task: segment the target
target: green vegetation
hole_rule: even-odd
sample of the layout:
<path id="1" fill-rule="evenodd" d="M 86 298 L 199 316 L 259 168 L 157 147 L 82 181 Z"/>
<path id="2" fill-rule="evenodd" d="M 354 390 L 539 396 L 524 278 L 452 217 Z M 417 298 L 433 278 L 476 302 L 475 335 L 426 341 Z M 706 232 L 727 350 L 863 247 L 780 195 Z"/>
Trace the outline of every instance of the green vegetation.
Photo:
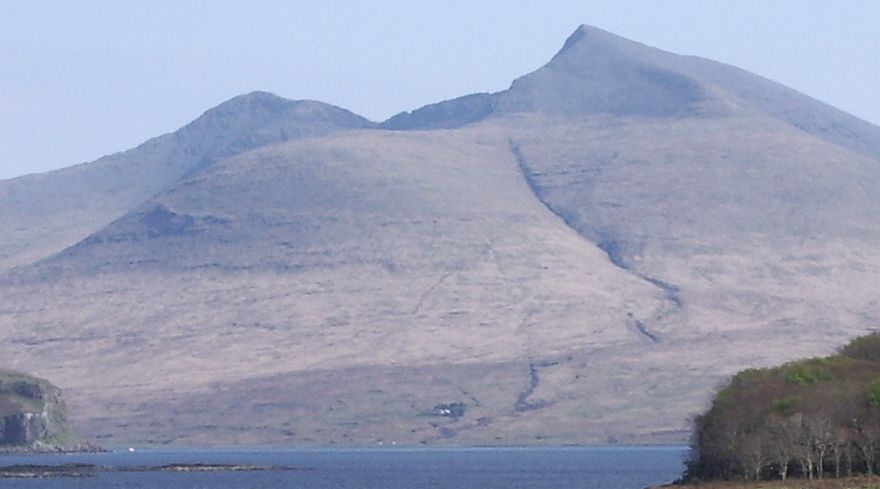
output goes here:
<path id="1" fill-rule="evenodd" d="M 21 446 L 45 449 L 61 449 L 76 445 L 75 437 L 68 431 L 64 416 L 64 408 L 59 389 L 46 380 L 11 371 L 0 371 L 0 447 Z"/>
<path id="2" fill-rule="evenodd" d="M 880 333 L 855 339 L 833 356 L 791 362 L 775 368 L 746 370 L 736 375 L 717 395 L 708 411 L 695 419 L 691 457 L 685 479 L 690 481 L 727 479 L 753 480 L 786 479 L 791 476 L 812 479 L 850 477 L 856 474 L 873 475 L 880 472 Z"/>
<path id="3" fill-rule="evenodd" d="M 21 412 L 32 412 L 37 413 L 42 411 L 45 403 L 42 392 L 47 391 L 48 382 L 16 372 L 8 371 L 0 371 L 0 418 Z"/>

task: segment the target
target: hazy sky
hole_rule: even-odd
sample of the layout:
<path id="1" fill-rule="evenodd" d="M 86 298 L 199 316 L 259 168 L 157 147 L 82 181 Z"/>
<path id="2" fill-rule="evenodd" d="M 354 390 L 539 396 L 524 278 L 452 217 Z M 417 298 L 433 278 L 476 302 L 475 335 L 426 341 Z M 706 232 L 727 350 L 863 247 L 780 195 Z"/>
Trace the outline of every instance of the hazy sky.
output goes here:
<path id="1" fill-rule="evenodd" d="M 672 52 L 698 55 L 733 64 L 776 80 L 880 125 L 880 0 L 795 0 L 489 1 L 483 0 L 261 1 L 181 0 L 167 1 L 74 1 L 0 0 L 0 179 L 67 166 L 133 147 L 151 137 L 175 130 L 222 101 L 253 90 L 267 90 L 290 99 L 314 99 L 338 105 L 377 121 L 395 113 L 472 92 L 504 90 L 514 78 L 544 65 L 579 24 L 587 23 Z"/>

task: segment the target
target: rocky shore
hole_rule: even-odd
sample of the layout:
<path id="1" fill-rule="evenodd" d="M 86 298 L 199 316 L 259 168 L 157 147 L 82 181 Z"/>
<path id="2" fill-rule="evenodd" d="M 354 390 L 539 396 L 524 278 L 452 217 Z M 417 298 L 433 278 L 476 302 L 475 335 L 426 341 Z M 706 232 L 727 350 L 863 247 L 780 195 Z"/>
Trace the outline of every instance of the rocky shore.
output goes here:
<path id="1" fill-rule="evenodd" d="M 104 448 L 89 442 L 85 442 L 62 445 L 47 443 L 36 442 L 29 445 L 0 445 L 0 454 L 63 454 L 86 453 L 102 453 L 109 451 Z"/>
<path id="2" fill-rule="evenodd" d="M 98 447 L 81 440 L 72 433 L 67 425 L 65 407 L 60 389 L 46 380 L 19 372 L 0 369 L 0 453 L 48 453 L 71 452 L 91 452 L 102 451 Z"/>
<path id="3" fill-rule="evenodd" d="M 266 465 L 230 464 L 170 464 L 158 466 L 106 466 L 90 464 L 69 464 L 53 465 L 17 464 L 6 466 L 0 466 L 0 479 L 11 478 L 37 479 L 44 478 L 70 478 L 91 477 L 97 474 L 115 472 L 227 472 L 250 471 L 301 471 L 310 469 L 297 467 Z"/>

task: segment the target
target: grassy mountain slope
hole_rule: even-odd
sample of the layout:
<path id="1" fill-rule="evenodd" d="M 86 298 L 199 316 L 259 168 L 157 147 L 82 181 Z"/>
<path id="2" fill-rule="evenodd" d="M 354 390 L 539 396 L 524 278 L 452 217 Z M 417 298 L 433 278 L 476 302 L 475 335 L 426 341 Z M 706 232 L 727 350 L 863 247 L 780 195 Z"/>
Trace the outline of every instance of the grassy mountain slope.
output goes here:
<path id="1" fill-rule="evenodd" d="M 198 393 L 217 385 L 241 393 L 234 405 L 250 399 L 251 377 L 279 376 L 294 382 L 302 375 L 312 378 L 311 392 L 328 381 L 313 371 L 336 372 L 354 369 L 368 376 L 399 368 L 398 381 L 372 376 L 372 386 L 400 383 L 390 402 L 408 399 L 409 418 L 432 427 L 419 416 L 433 407 L 436 395 L 406 371 L 430 372 L 433 364 L 464 379 L 467 364 L 484 365 L 512 379 L 481 418 L 516 417 L 518 396 L 530 387 L 530 367 L 616 345 L 640 344 L 643 340 L 634 324 L 664 306 L 658 289 L 617 269 L 597 247 L 579 236 L 534 198 L 503 138 L 493 134 L 446 133 L 420 134 L 369 132 L 277 145 L 231 159 L 157 197 L 83 242 L 23 273 L 10 276 L 3 291 L 13 304 L 29 304 L 8 312 L 7 345 L 23 352 L 15 356 L 22 366 L 48 354 L 85 418 L 120 417 L 123 424 L 142 416 L 137 403 L 151 401 L 156 392 Z M 312 439 L 320 442 L 352 435 L 344 425 Z M 435 436 L 407 429 L 397 437 L 414 443 Z M 377 407 L 368 389 L 366 399 L 345 398 L 349 405 Z M 556 428 L 560 435 L 573 427 L 569 419 Z M 235 417 L 206 424 L 242 422 Z M 358 422 L 352 410 L 344 423 Z M 289 390 L 275 394 L 288 402 Z"/>

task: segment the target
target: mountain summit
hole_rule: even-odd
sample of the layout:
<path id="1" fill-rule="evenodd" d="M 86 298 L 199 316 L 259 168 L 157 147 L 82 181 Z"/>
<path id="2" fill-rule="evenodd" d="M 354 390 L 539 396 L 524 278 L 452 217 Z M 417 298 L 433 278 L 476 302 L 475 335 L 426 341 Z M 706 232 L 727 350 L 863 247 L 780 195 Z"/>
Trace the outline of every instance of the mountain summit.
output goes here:
<path id="1" fill-rule="evenodd" d="M 131 150 L 60 171 L 0 183 L 0 355 L 10 367 L 51 377 L 64 387 L 77 429 L 103 443 L 258 444 L 487 444 L 684 441 L 690 413 L 699 411 L 721 379 L 739 370 L 827 352 L 880 321 L 880 308 L 872 291 L 880 281 L 880 172 L 880 128 L 756 75 L 714 61 L 666 52 L 582 25 L 546 65 L 513 81 L 505 91 L 467 95 L 373 123 L 341 108 L 255 92 L 224 102 L 174 133 L 159 136 Z"/>
<path id="2" fill-rule="evenodd" d="M 875 126 L 774 82 L 734 67 L 698 57 L 677 55 L 633 41 L 595 27 L 582 25 L 570 35 L 559 52 L 543 67 L 514 81 L 509 89 L 491 94 L 476 94 L 430 105 L 394 116 L 381 125 L 389 129 L 425 129 L 458 127 L 491 118 L 520 113 L 539 113 L 569 117 L 581 117 L 597 114 L 621 116 L 723 115 L 735 111 L 748 110 L 762 112 L 818 137 L 873 157 L 880 157 L 880 133 Z"/>
<path id="3" fill-rule="evenodd" d="M 235 97 L 207 111 L 200 117 L 176 133 L 177 138 L 191 151 L 198 151 L 202 148 L 213 158 L 236 154 L 252 148 L 299 138 L 319 136 L 340 130 L 370 128 L 371 122 L 344 109 L 320 102 L 306 100 L 292 101 L 267 92 L 258 91 Z M 240 139 L 229 139 L 229 135 L 240 135 Z"/>
<path id="4" fill-rule="evenodd" d="M 397 115 L 385 122 L 385 127 L 396 129 L 453 127 L 507 114 L 529 112 L 578 116 L 593 114 L 663 116 L 694 109 L 694 105 L 705 99 L 708 95 L 698 81 L 669 67 L 678 56 L 628 40 L 597 28 L 582 25 L 567 39 L 562 48 L 545 66 L 514 81 L 508 90 L 492 94 L 478 94 L 427 106 L 412 112 Z"/>
<path id="5" fill-rule="evenodd" d="M 560 52 L 545 67 L 514 81 L 510 89 L 497 95 L 496 113 L 539 112 L 572 116 L 582 116 L 592 114 L 666 116 L 694 109 L 695 105 L 708 96 L 698 81 L 665 66 L 662 52 L 624 39 L 592 27 L 581 26 L 568 39 Z"/>

